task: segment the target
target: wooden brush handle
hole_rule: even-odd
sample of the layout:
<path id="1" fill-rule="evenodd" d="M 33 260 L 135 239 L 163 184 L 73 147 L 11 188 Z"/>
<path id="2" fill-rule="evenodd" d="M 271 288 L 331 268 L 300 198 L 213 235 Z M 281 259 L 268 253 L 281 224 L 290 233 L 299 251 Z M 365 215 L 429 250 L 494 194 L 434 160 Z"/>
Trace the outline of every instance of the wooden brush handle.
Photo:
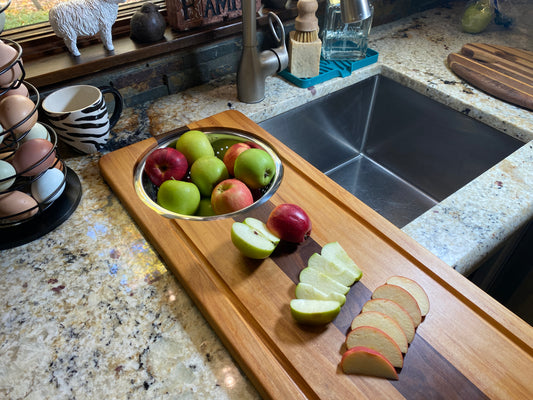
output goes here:
<path id="1" fill-rule="evenodd" d="M 318 8 L 318 4 L 316 0 L 299 0 L 297 4 L 298 14 L 295 20 L 295 30 L 302 32 L 309 32 L 313 31 L 318 30 L 318 20 L 315 14 Z"/>

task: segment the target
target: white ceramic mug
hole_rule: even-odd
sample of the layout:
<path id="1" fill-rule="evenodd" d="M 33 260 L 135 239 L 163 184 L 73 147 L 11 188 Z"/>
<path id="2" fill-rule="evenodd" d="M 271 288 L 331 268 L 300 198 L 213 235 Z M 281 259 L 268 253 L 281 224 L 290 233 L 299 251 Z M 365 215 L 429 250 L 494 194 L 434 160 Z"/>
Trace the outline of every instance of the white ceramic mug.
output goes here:
<path id="1" fill-rule="evenodd" d="M 84 153 L 93 153 L 99 151 L 109 138 L 109 132 L 119 120 L 123 107 L 123 99 L 118 90 L 110 86 L 98 87 L 87 85 L 78 85 L 62 88 L 52 93 L 45 98 L 42 103 L 42 109 L 46 118 L 57 134 L 65 143 Z M 106 93 L 112 94 L 114 99 L 114 108 L 110 117 L 108 112 L 104 97 Z"/>

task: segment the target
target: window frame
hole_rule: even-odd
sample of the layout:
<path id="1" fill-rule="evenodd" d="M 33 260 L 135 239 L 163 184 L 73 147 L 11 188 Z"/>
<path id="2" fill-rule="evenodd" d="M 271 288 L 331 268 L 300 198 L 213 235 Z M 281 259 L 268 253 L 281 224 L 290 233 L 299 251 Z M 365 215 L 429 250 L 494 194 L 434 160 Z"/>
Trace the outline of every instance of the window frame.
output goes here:
<path id="1" fill-rule="evenodd" d="M 10 29 L 2 33 L 2 39 L 8 39 L 17 42 L 23 49 L 22 57 L 26 75 L 26 80 L 38 87 L 44 87 L 65 81 L 79 78 L 128 63 L 137 62 L 153 57 L 161 56 L 175 51 L 210 43 L 242 32 L 242 19 L 238 18 L 215 24 L 184 31 L 178 31 L 167 26 L 164 40 L 153 43 L 137 43 L 129 38 L 131 16 L 140 8 L 139 2 L 120 4 L 117 18 L 112 28 L 115 51 L 111 53 L 107 52 L 103 47 L 97 35 L 78 39 L 78 46 L 82 55 L 78 57 L 73 57 L 66 48 L 63 40 L 55 35 L 49 23 L 45 22 L 18 28 Z M 297 14 L 296 5 L 287 9 L 273 10 L 283 22 L 294 18 Z M 151 0 L 158 5 L 162 15 L 166 17 L 167 11 L 165 0 Z M 268 23 L 266 15 L 257 19 L 259 27 L 266 26 Z"/>

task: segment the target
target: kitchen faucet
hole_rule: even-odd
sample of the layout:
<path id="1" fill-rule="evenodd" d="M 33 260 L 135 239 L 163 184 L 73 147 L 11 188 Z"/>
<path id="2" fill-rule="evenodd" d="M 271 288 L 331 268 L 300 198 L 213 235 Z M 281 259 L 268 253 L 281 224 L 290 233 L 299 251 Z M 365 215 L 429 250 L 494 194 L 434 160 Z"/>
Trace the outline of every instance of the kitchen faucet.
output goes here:
<path id="1" fill-rule="evenodd" d="M 269 12 L 268 17 L 270 29 L 274 37 L 277 41 L 278 47 L 259 52 L 257 48 L 256 17 L 256 0 L 242 0 L 243 47 L 237 73 L 237 90 L 239 100 L 246 103 L 256 103 L 264 100 L 265 90 L 265 78 L 284 69 L 288 66 L 289 57 L 285 44 L 285 33 L 283 25 L 278 16 L 274 12 Z M 281 37 L 279 37 L 272 21 L 275 21 L 280 28 L 281 32 Z"/>

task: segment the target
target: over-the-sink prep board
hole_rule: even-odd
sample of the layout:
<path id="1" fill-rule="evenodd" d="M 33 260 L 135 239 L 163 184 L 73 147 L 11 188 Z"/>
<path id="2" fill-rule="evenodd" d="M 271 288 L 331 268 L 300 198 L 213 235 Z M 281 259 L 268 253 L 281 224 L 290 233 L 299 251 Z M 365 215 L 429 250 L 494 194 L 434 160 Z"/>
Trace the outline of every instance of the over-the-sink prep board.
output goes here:
<path id="1" fill-rule="evenodd" d="M 312 166 L 274 137 L 237 111 L 227 111 L 188 125 L 190 129 L 224 128 L 244 131 L 261 139 L 277 151 L 284 165 L 283 181 L 275 195 L 264 205 L 246 215 L 265 220 L 272 208 L 279 203 L 296 203 L 309 213 L 313 226 L 312 236 L 300 246 L 284 246 L 271 257 L 262 261 L 246 259 L 232 245 L 229 235 L 234 218 L 206 222 L 165 219 L 139 201 L 133 186 L 133 172 L 136 164 L 148 150 L 158 143 L 154 137 L 105 155 L 100 160 L 101 173 L 145 235 L 186 290 L 244 371 L 266 399 L 393 399 L 397 398 L 424 399 L 533 398 L 531 371 L 533 367 L 533 328 L 503 307 L 409 237 Z M 376 287 L 384 283 L 391 275 L 401 275 L 414 279 L 427 291 L 431 304 L 430 312 L 419 327 L 406 355 L 398 381 L 344 374 L 339 367 L 345 337 L 351 322 Z M 335 321 L 327 326 L 311 328 L 296 324 L 290 315 L 289 302 L 293 297 L 299 271 L 307 264 L 308 258 L 325 244 L 337 240 L 364 272 L 363 278 L 351 288 L 341 312 Z"/>
<path id="2" fill-rule="evenodd" d="M 533 111 L 533 52 L 516 48 L 480 43 L 468 43 L 462 47 L 460 53 L 451 53 L 448 57 L 448 65 L 456 74 L 474 86 L 502 100 L 528 109 Z"/>

